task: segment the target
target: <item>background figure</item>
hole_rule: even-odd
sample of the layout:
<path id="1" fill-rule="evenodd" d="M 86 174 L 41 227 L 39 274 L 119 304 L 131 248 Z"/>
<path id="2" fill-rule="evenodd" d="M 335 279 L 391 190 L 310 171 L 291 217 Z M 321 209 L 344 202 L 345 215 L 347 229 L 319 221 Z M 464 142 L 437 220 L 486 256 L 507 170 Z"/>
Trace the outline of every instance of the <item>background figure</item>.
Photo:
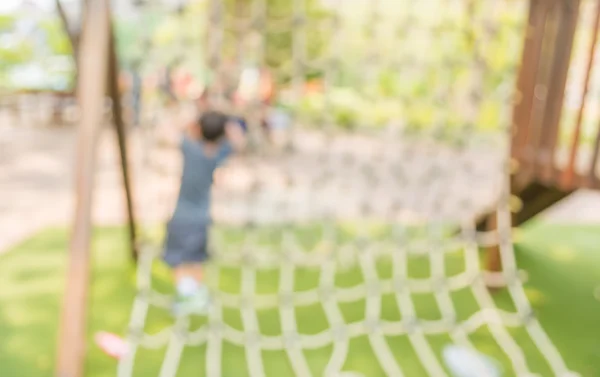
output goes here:
<path id="1" fill-rule="evenodd" d="M 270 134 L 269 113 L 275 97 L 275 87 L 273 78 L 271 72 L 265 67 L 259 68 L 254 66 L 250 66 L 243 69 L 233 96 L 233 101 L 237 106 L 242 108 L 255 103 L 259 109 L 260 126 L 265 137 L 270 141 Z M 239 118 L 238 120 L 243 127 L 247 127 L 245 119 Z"/>
<path id="2" fill-rule="evenodd" d="M 132 116 L 132 122 L 134 127 L 139 126 L 140 122 L 140 118 L 142 103 L 141 104 L 142 96 L 142 79 L 139 73 L 136 69 L 131 69 L 131 94 Z"/>
<path id="3" fill-rule="evenodd" d="M 165 99 L 167 106 L 173 105 L 177 100 L 177 99 L 173 90 L 172 74 L 173 70 L 171 66 L 167 65 L 164 69 L 162 75 L 160 79 L 160 89 Z"/>

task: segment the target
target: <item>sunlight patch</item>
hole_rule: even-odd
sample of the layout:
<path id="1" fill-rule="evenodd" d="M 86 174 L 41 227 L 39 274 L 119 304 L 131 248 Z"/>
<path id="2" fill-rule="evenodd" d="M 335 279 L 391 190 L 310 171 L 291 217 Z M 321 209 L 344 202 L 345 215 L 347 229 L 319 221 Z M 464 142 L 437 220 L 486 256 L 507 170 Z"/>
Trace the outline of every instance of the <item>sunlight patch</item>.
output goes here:
<path id="1" fill-rule="evenodd" d="M 576 257 L 576 252 L 573 248 L 563 245 L 559 245 L 553 248 L 552 247 L 550 254 L 553 259 L 560 262 L 568 262 L 573 261 Z"/>
<path id="2" fill-rule="evenodd" d="M 525 287 L 527 288 L 524 288 L 526 296 L 532 305 L 536 306 L 544 304 L 547 300 L 546 296 L 540 291 L 537 289 L 529 287 Z"/>

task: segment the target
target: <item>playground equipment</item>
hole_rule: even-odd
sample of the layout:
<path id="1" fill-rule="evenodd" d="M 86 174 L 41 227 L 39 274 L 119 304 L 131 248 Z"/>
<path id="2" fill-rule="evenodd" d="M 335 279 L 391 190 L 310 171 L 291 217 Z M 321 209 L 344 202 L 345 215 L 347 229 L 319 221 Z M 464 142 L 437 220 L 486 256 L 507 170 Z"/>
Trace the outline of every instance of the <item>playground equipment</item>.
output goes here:
<path id="1" fill-rule="evenodd" d="M 501 30 L 497 19 L 507 14 L 508 1 L 439 2 L 441 17 L 418 21 L 429 2 L 411 2 L 393 14 L 383 1 L 364 4 L 368 29 L 359 40 L 367 52 L 355 57 L 345 50 L 342 7 L 333 5 L 330 16 L 311 26 L 304 0 L 291 1 L 288 15 L 272 14 L 267 0 L 254 0 L 233 12 L 226 2 L 212 0 L 207 17 L 208 66 L 214 73 L 232 50 L 238 67 L 247 61 L 263 66 L 271 46 L 268 42 L 271 33 L 288 33 L 293 58 L 272 68 L 281 80 L 290 84 L 293 99 L 299 102 L 309 70 L 323 77 L 325 104 L 317 119 L 296 114 L 297 125 L 290 133 L 291 153 L 263 148 L 258 133 L 254 133 L 257 149 L 237 166 L 255 174 L 245 192 L 222 192 L 228 200 L 214 203 L 216 221 L 244 223 L 242 241 L 229 245 L 225 237 L 214 236 L 215 267 L 209 279 L 213 288 L 221 265 L 241 268 L 242 292 L 238 295 L 217 292 L 206 326 L 190 330 L 188 318 L 179 319 L 172 327 L 151 336 L 143 332 L 149 306 L 168 307 L 171 298 L 151 289 L 151 265 L 160 250 L 147 244 L 139 253 L 138 282 L 139 293 L 134 302 L 128 340 L 134 351 L 120 362 L 118 376 L 131 376 L 137 347 L 168 347 L 159 376 L 175 376 L 183 349 L 188 345 L 207 344 L 206 375 L 221 376 L 224 340 L 244 347 L 250 376 L 265 376 L 261 350 L 285 350 L 296 376 L 313 375 L 303 350 L 333 345 L 325 376 L 339 375 L 346 360 L 350 339 L 366 334 L 382 369 L 390 376 L 410 375 L 386 341 L 386 336 L 405 335 L 427 375 L 448 375 L 426 337 L 446 333 L 454 343 L 467 348 L 475 347 L 469 335 L 485 325 L 504 352 L 514 375 L 531 376 L 529 360 L 507 327 L 523 327 L 553 376 L 573 376 L 538 322 L 525 295 L 512 248 L 511 190 L 528 202 L 529 185 L 551 184 L 543 170 L 530 168 L 525 150 L 547 154 L 556 142 L 566 73 L 580 2 L 532 0 L 529 4 L 529 21 L 512 23 L 510 30 Z M 100 104 L 107 91 L 113 99 L 129 207 L 132 242 L 136 237 L 128 178 L 124 135 L 116 89 L 116 61 L 111 33 L 109 8 L 106 0 L 90 0 L 79 52 L 80 79 L 78 93 L 82 113 L 79 148 L 78 194 L 57 376 L 82 377 L 86 296 L 89 271 L 90 203 L 92 198 L 95 138 L 101 118 Z M 339 83 L 344 60 L 358 61 L 365 70 L 356 83 L 366 95 L 365 103 L 378 104 L 387 98 L 372 87 L 385 67 L 400 70 L 417 90 L 421 79 L 436 87 L 430 99 L 416 97 L 420 91 L 398 92 L 394 102 L 402 111 L 378 132 L 360 129 L 351 134 L 337 130 L 335 118 L 327 110 L 336 104 L 331 94 Z M 478 145 L 473 136 L 479 122 L 506 124 L 512 90 L 499 90 L 510 83 L 510 72 L 488 80 L 494 71 L 486 49 L 512 49 L 527 30 L 517 85 L 521 93 L 513 114 L 517 132 L 510 153 L 528 179 L 515 175 L 510 182 L 510 157 L 502 136 Z M 299 333 L 293 308 L 320 302 L 331 329 L 314 335 Z M 543 114 L 549 121 L 529 120 L 536 98 L 536 80 L 547 61 L 551 61 L 552 83 L 548 88 Z M 227 102 L 217 87 L 209 92 L 213 102 L 246 116 L 252 133 L 258 128 L 262 105 L 255 103 L 242 109 Z M 281 321 L 281 335 L 261 335 L 256 312 L 266 308 L 278 308 Z M 411 294 L 430 294 L 434 299 L 442 316 L 434 321 L 420 318 Z M 268 268 L 280 271 L 277 294 L 256 293 L 257 271 Z M 295 270 L 308 267 L 320 270 L 317 288 L 295 293 Z M 364 320 L 346 324 L 337 303 L 365 299 L 366 311 Z M 477 302 L 476 310 L 461 318 L 455 307 L 451 293 L 467 289 Z M 364 281 L 353 287 L 337 287 L 334 276 L 348 266 L 359 266 Z M 510 312 L 498 309 L 487 287 L 506 287 L 516 310 Z M 381 305 L 384 294 L 393 294 L 402 319 L 393 322 L 382 318 Z M 318 224 L 318 242 L 306 247 L 294 227 L 301 223 Z M 479 248 L 492 248 L 501 264 L 489 272 L 481 269 Z M 229 327 L 223 319 L 223 308 L 240 308 L 244 331 Z M 310 28 L 319 28 L 325 36 L 324 48 L 308 53 Z M 415 278 L 409 268 L 413 258 L 426 258 L 428 276 Z M 544 30 L 551 29 L 556 26 L 555 49 L 540 53 Z M 484 100 L 500 105 L 498 118 L 482 117 Z M 458 251 L 462 259 L 460 271 L 448 272 L 447 257 Z M 533 145 L 523 133 L 539 131 L 543 127 L 552 130 Z M 412 128 L 424 113 L 431 127 L 415 136 Z M 277 227 L 274 246 L 260 243 L 268 227 Z M 491 231 L 477 231 L 477 221 L 490 212 Z M 390 57 L 381 55 L 382 44 L 405 46 Z M 392 268 L 389 277 L 382 277 L 376 267 L 383 259 Z M 348 234 L 342 224 L 358 220 L 367 222 Z M 465 45 L 471 47 L 456 60 L 448 52 Z M 320 122 L 323 130 L 302 128 L 302 124 Z M 564 178 L 562 187 L 575 188 L 575 181 Z M 396 18 L 386 30 L 384 16 Z M 427 99 L 429 107 L 418 107 Z M 436 47 L 424 50 L 423 43 Z"/>
<path id="2" fill-rule="evenodd" d="M 511 192 L 519 201 L 520 210 L 513 214 L 513 225 L 518 226 L 570 195 L 579 188 L 599 188 L 599 173 L 597 163 L 600 146 L 600 126 L 597 122 L 597 110 L 592 100 L 598 84 L 594 80 L 594 64 L 600 19 L 600 8 L 595 1 L 531 1 L 528 24 L 520 70 L 517 82 L 517 94 L 512 116 L 513 129 L 511 147 L 512 170 L 511 175 Z M 497 251 L 492 248 L 488 267 L 493 270 L 501 269 Z M 485 216 L 479 221 L 478 229 L 494 227 L 493 220 Z M 583 142 L 584 131 L 591 143 Z M 573 51 L 575 42 L 579 42 L 578 50 Z"/>
<path id="3" fill-rule="evenodd" d="M 112 97 L 114 119 L 121 153 L 124 182 L 129 213 L 131 238 L 135 240 L 135 232 L 133 211 L 127 166 L 125 135 L 120 114 L 120 102 L 117 97 L 117 63 L 112 37 L 108 4 L 104 1 L 91 1 L 87 3 L 84 31 L 79 51 L 79 75 L 77 94 L 81 113 L 78 140 L 76 187 L 78 198 L 75 211 L 75 219 L 69 257 L 70 263 L 68 273 L 64 307 L 61 323 L 61 343 L 57 366 L 57 376 L 81 376 L 83 372 L 83 359 L 85 352 L 85 323 L 90 262 L 89 257 L 91 203 L 96 156 L 95 155 L 97 136 L 104 119 L 105 94 L 109 93 Z M 132 241 L 132 251 L 136 246 Z"/>
<path id="4" fill-rule="evenodd" d="M 599 188 L 597 162 L 600 145 L 600 127 L 588 127 L 593 144 L 591 150 L 582 146 L 581 137 L 584 120 L 594 122 L 596 111 L 586 111 L 586 106 L 592 106 L 590 86 L 596 89 L 597 83 L 591 82 L 594 72 L 594 62 L 600 15 L 595 2 L 565 1 L 532 1 L 529 19 L 530 30 L 528 31 L 518 83 L 518 89 L 521 94 L 513 112 L 513 120 L 515 131 L 511 151 L 512 158 L 518 162 L 518 167 L 513 177 L 513 192 L 522 197 L 524 207 L 515 217 L 515 225 L 519 225 L 577 189 L 583 187 Z M 576 35 L 586 44 L 577 51 L 573 60 L 572 53 Z M 560 143 L 561 136 L 567 138 L 567 143 Z M 565 93 L 573 98 L 565 100 Z"/>

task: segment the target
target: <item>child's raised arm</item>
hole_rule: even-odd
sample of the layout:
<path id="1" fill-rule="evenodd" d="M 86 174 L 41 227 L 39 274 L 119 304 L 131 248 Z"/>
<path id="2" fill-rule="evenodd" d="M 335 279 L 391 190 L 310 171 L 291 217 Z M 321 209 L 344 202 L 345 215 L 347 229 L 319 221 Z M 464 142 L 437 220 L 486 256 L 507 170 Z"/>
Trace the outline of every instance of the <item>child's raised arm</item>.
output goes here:
<path id="1" fill-rule="evenodd" d="M 246 136 L 244 131 L 239 123 L 234 121 L 231 121 L 227 123 L 225 130 L 226 136 L 231 145 L 236 151 L 240 151 L 246 148 L 247 141 Z"/>
<path id="2" fill-rule="evenodd" d="M 189 116 L 181 116 L 172 118 L 168 123 L 162 124 L 159 131 L 160 133 L 160 143 L 163 148 L 176 149 L 180 148 L 183 136 L 186 136 L 195 140 L 200 136 L 200 128 L 197 124 L 197 120 Z"/>
<path id="3" fill-rule="evenodd" d="M 184 127 L 183 134 L 193 140 L 200 140 L 201 138 L 201 131 L 200 127 L 197 122 L 197 121 L 193 120 L 189 120 L 191 121 L 186 122 Z"/>

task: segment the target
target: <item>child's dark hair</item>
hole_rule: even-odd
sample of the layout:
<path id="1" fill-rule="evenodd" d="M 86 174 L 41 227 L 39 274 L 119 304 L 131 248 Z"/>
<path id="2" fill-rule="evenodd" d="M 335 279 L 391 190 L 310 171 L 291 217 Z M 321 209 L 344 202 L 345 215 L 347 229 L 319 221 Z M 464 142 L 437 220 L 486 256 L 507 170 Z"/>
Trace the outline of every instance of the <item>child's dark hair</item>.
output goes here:
<path id="1" fill-rule="evenodd" d="M 216 141 L 223 137 L 225 133 L 225 128 L 228 121 L 228 117 L 224 114 L 220 112 L 216 111 L 207 111 L 201 115 L 198 121 L 201 131 L 203 138 L 208 141 Z"/>

